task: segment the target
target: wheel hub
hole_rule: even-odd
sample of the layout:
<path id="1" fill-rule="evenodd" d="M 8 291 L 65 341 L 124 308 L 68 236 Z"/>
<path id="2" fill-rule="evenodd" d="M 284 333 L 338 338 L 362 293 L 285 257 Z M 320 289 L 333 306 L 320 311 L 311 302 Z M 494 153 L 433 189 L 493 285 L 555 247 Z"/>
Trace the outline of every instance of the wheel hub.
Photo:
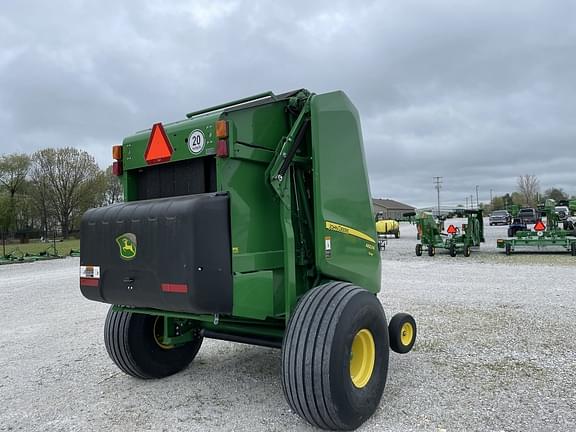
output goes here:
<path id="1" fill-rule="evenodd" d="M 374 339 L 371 332 L 367 329 L 362 329 L 354 336 L 350 354 L 350 377 L 355 387 L 360 388 L 365 387 L 370 380 L 374 368 L 375 360 L 375 346 Z"/>
<path id="2" fill-rule="evenodd" d="M 164 342 L 164 317 L 157 316 L 154 321 L 153 332 L 154 340 L 159 347 L 165 349 L 171 349 L 175 346 L 162 343 Z"/>
<path id="3" fill-rule="evenodd" d="M 414 331 L 412 324 L 408 322 L 407 322 L 402 325 L 401 330 L 401 334 L 400 338 L 401 342 L 404 346 L 408 346 L 412 342 Z"/>

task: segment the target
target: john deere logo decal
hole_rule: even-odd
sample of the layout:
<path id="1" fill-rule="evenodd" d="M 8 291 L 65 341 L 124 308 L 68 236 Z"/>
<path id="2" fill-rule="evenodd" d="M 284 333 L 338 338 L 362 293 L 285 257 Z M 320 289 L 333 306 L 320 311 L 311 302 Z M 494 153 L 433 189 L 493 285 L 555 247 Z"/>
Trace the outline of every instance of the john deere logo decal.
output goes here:
<path id="1" fill-rule="evenodd" d="M 137 245 L 136 235 L 132 233 L 125 233 L 116 238 L 116 241 L 120 249 L 120 255 L 122 259 L 126 260 L 130 260 L 136 257 Z"/>

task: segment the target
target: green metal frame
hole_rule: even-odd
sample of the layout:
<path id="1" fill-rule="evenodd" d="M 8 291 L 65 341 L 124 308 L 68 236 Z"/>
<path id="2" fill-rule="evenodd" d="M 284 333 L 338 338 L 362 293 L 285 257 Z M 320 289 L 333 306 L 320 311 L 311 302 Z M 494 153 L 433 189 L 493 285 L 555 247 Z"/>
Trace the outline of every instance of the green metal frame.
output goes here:
<path id="1" fill-rule="evenodd" d="M 203 315 L 168 311 L 145 308 L 132 308 L 120 306 L 114 306 L 114 310 L 164 317 L 165 321 L 164 330 L 164 339 L 163 343 L 170 345 L 176 345 L 185 343 L 191 340 L 191 334 L 194 330 L 199 329 L 218 331 L 224 333 L 228 333 L 242 335 L 258 335 L 281 340 L 284 333 L 284 327 L 281 322 L 240 319 L 216 315 Z M 177 324 L 182 329 L 177 334 L 174 330 Z"/>
<path id="2" fill-rule="evenodd" d="M 293 157 L 304 139 L 305 127 L 309 122 L 310 114 L 310 101 L 311 95 L 303 93 L 305 101 L 287 136 L 281 140 L 273 159 L 267 171 L 268 180 L 281 202 L 280 213 L 284 250 L 284 279 L 285 319 L 287 324 L 291 313 L 297 303 L 297 280 L 295 234 L 293 223 L 293 213 L 292 209 L 294 182 L 295 178 L 293 174 Z M 298 101 L 292 101 L 294 106 Z"/>
<path id="3" fill-rule="evenodd" d="M 233 312 L 228 316 L 193 314 L 161 310 L 115 306 L 116 310 L 164 317 L 164 343 L 174 345 L 187 342 L 198 329 L 229 334 L 281 340 L 286 326 L 299 298 L 309 290 L 323 281 L 340 280 L 352 282 L 375 293 L 380 290 L 380 264 L 358 112 L 343 92 L 316 95 L 304 89 L 278 96 L 268 92 L 189 113 L 186 120 L 163 125 L 174 149 L 170 162 L 199 157 L 215 157 L 216 149 L 215 122 L 222 119 L 228 122 L 228 157 L 216 158 L 217 190 L 229 192 L 230 200 L 232 267 L 234 275 Z M 144 153 L 151 130 L 145 130 L 125 139 L 123 143 L 123 185 L 126 202 L 137 198 L 135 176 L 138 171 L 147 168 Z M 193 130 L 201 130 L 205 138 L 205 148 L 198 154 L 192 154 L 187 147 L 187 138 Z M 341 181 L 343 172 L 354 172 L 344 186 Z"/>

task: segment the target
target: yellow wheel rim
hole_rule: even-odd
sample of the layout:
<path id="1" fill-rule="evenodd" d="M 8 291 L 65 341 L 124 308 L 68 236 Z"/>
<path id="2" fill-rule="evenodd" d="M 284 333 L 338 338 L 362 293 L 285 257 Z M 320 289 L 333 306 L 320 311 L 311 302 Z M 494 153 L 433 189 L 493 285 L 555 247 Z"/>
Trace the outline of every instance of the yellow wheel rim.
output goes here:
<path id="1" fill-rule="evenodd" d="M 164 317 L 157 316 L 155 319 L 153 329 L 153 336 L 155 341 L 158 346 L 164 349 L 171 349 L 175 347 L 172 345 L 168 345 L 163 343 L 164 335 Z"/>
<path id="2" fill-rule="evenodd" d="M 366 329 L 361 329 L 355 336 L 352 345 L 350 355 L 350 376 L 353 383 L 357 388 L 362 388 L 366 386 L 370 379 L 373 372 L 375 361 L 375 346 L 374 339 L 370 331 Z"/>
<path id="3" fill-rule="evenodd" d="M 403 346 L 409 346 L 413 339 L 414 331 L 414 329 L 411 323 L 407 322 L 402 325 L 401 330 L 400 339 Z"/>

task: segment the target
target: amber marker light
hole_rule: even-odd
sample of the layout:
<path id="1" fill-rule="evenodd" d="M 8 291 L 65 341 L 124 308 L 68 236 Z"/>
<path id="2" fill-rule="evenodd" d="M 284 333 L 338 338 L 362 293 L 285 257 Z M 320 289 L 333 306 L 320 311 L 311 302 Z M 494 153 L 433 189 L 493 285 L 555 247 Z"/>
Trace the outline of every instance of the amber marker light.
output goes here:
<path id="1" fill-rule="evenodd" d="M 118 161 L 122 159 L 122 146 L 120 145 L 114 145 L 112 148 L 112 153 L 113 159 Z"/>
<path id="2" fill-rule="evenodd" d="M 228 122 L 225 120 L 218 120 L 215 125 L 216 135 L 217 139 L 223 139 L 228 137 Z"/>

